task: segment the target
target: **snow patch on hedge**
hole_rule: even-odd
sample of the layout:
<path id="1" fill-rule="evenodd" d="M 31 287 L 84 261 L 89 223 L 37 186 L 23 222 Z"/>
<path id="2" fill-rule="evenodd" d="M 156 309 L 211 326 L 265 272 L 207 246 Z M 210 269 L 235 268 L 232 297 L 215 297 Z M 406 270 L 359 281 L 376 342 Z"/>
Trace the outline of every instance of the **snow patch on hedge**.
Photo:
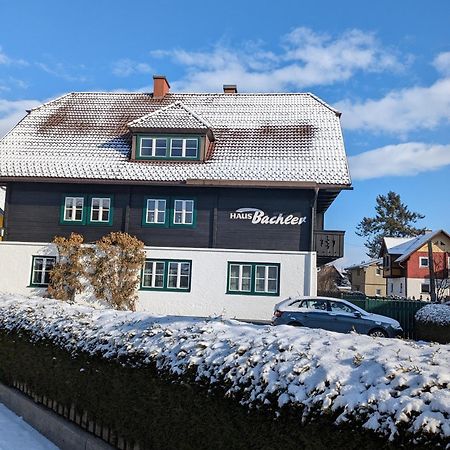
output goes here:
<path id="1" fill-rule="evenodd" d="M 429 304 L 420 309 L 415 315 L 415 319 L 423 323 L 429 323 L 438 325 L 443 326 L 450 326 L 450 305 L 442 304 Z"/>
<path id="2" fill-rule="evenodd" d="M 278 412 L 284 407 L 297 407 L 304 420 L 318 414 L 335 413 L 337 423 L 357 420 L 367 428 L 394 439 L 399 433 L 424 442 L 433 436 L 444 440 L 450 437 L 450 345 L 426 344 L 394 339 L 374 338 L 353 334 L 340 334 L 326 331 L 284 326 L 258 326 L 222 319 L 200 320 L 184 317 L 156 317 L 149 314 L 96 309 L 39 298 L 29 299 L 16 296 L 0 295 L 0 329 L 30 332 L 35 339 L 49 339 L 59 346 L 73 353 L 81 351 L 134 364 L 155 363 L 158 369 L 172 374 L 188 376 L 207 386 L 223 386 L 226 390 L 226 395 L 238 398 L 246 407 L 268 407 Z"/>

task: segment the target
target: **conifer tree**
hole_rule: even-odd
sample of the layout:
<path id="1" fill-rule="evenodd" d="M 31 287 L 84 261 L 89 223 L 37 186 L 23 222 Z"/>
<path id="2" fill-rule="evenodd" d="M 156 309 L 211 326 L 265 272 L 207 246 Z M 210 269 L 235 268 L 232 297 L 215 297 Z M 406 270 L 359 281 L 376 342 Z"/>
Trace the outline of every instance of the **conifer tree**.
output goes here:
<path id="1" fill-rule="evenodd" d="M 374 218 L 364 217 L 357 226 L 356 234 L 367 238 L 365 245 L 367 249 L 367 255 L 373 258 L 378 257 L 381 247 L 383 237 L 407 237 L 416 236 L 424 233 L 425 228 L 417 228 L 413 226 L 419 219 L 423 219 L 425 216 L 419 213 L 409 211 L 408 207 L 401 201 L 400 195 L 390 190 L 386 195 L 377 195 L 376 202 L 375 210 L 376 214 Z"/>

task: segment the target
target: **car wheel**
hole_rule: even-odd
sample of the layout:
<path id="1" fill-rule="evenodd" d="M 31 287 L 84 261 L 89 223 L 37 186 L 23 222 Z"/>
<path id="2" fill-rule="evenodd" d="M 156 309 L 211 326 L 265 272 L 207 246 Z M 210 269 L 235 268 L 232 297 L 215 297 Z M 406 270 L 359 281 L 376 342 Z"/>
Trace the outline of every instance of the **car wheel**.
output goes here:
<path id="1" fill-rule="evenodd" d="M 377 328 L 370 331 L 369 331 L 368 335 L 372 337 L 388 337 L 388 335 L 386 331 L 382 329 L 378 328 Z"/>
<path id="2" fill-rule="evenodd" d="M 296 321 L 291 321 L 293 322 L 289 322 L 287 325 L 299 327 L 300 327 L 304 326 L 300 323 Z"/>

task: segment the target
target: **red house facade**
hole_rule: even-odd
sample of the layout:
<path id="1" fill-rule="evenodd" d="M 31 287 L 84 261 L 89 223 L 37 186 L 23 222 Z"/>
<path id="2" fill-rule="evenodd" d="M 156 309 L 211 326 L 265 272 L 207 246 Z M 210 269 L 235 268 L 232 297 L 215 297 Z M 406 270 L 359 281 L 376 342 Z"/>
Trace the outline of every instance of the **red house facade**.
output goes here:
<path id="1" fill-rule="evenodd" d="M 438 299 L 444 299 L 450 296 L 450 235 L 442 229 L 434 232 L 430 232 L 423 235 L 411 238 L 384 238 L 381 253 L 383 260 L 383 275 L 386 280 L 387 295 L 415 299 L 431 300 L 431 293 L 432 289 L 431 274 L 433 274 L 436 295 Z M 429 242 L 431 246 L 431 260 L 429 250 Z"/>

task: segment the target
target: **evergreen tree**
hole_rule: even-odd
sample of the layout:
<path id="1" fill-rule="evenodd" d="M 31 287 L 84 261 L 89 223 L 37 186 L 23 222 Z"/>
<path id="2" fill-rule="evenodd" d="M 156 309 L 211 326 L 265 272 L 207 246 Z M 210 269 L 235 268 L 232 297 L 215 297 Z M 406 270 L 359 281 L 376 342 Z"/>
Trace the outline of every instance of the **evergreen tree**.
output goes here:
<path id="1" fill-rule="evenodd" d="M 386 196 L 378 195 L 376 199 L 376 204 L 375 208 L 376 214 L 374 218 L 364 217 L 357 227 L 356 234 L 367 238 L 365 245 L 368 250 L 367 255 L 373 258 L 378 257 L 381 247 L 383 237 L 405 237 L 416 236 L 424 233 L 425 229 L 417 228 L 413 226 L 419 219 L 423 219 L 425 216 L 419 213 L 409 211 L 407 206 L 401 202 L 400 195 L 390 190 Z"/>

